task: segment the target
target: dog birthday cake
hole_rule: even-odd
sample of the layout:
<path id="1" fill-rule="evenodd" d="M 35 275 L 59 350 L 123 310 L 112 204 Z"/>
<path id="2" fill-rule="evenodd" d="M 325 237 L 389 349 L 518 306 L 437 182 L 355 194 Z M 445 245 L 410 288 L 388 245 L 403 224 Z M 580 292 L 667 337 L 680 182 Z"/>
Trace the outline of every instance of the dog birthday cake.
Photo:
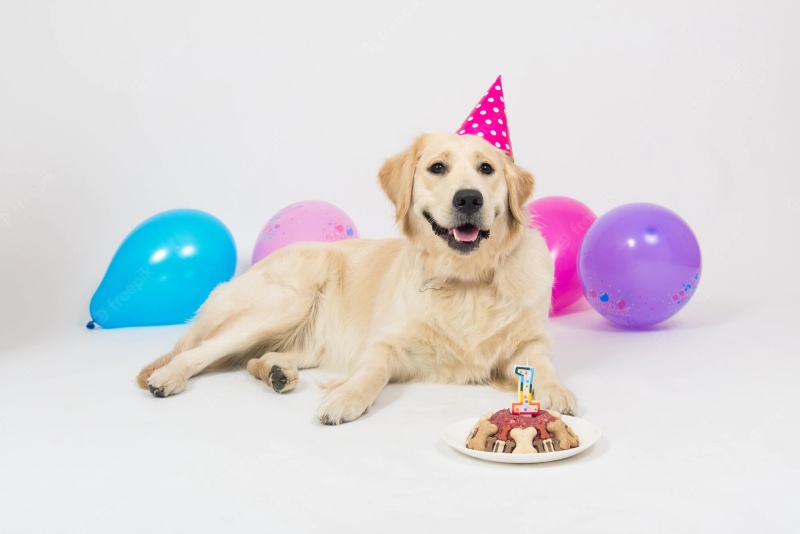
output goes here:
<path id="1" fill-rule="evenodd" d="M 516 414 L 507 408 L 493 413 L 488 413 L 481 417 L 467 437 L 466 448 L 487 452 L 520 454 L 521 453 L 545 453 L 571 449 L 579 446 L 579 438 L 565 422 L 558 412 L 544 410 L 534 414 L 521 413 Z"/>
<path id="2" fill-rule="evenodd" d="M 477 451 L 520 454 L 554 452 L 579 447 L 579 438 L 565 422 L 557 411 L 549 410 L 540 410 L 540 403 L 533 399 L 533 390 L 534 368 L 528 366 L 516 365 L 513 373 L 519 377 L 519 401 L 511 404 L 511 409 L 505 409 L 482 416 L 467 436 L 466 447 Z"/>

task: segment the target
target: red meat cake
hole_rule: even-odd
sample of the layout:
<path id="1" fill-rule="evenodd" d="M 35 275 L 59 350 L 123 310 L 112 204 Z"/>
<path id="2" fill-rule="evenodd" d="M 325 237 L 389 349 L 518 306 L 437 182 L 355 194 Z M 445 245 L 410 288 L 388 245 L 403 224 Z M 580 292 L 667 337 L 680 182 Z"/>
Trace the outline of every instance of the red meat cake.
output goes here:
<path id="1" fill-rule="evenodd" d="M 471 449 L 488 452 L 505 453 L 543 453 L 569 449 L 579 446 L 579 438 L 564 421 L 559 413 L 554 411 L 542 411 L 535 415 L 512 414 L 509 409 L 504 409 L 492 414 L 487 414 L 481 417 L 468 436 L 466 446 Z"/>

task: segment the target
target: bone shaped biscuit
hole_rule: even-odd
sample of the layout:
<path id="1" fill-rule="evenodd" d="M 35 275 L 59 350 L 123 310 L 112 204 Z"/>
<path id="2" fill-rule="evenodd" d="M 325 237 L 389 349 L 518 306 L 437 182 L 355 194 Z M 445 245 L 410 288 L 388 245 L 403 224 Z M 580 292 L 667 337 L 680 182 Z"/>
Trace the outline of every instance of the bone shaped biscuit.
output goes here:
<path id="1" fill-rule="evenodd" d="M 547 430 L 551 432 L 558 438 L 560 447 L 563 451 L 572 448 L 577 447 L 579 442 L 576 436 L 572 433 L 563 420 L 559 419 L 547 424 Z"/>
<path id="2" fill-rule="evenodd" d="M 511 431 L 511 427 L 510 425 L 506 425 L 502 427 L 497 435 L 497 439 L 500 440 L 504 440 L 502 441 L 508 440 L 509 436 L 509 432 Z"/>
<path id="3" fill-rule="evenodd" d="M 551 437 L 547 430 L 547 425 L 543 422 L 538 422 L 533 424 L 538 432 L 539 437 L 544 440 Z"/>
<path id="4" fill-rule="evenodd" d="M 518 428 L 511 429 L 510 436 L 515 440 L 517 445 L 513 451 L 513 454 L 526 453 L 535 453 L 539 452 L 533 447 L 533 440 L 537 433 L 535 427 L 528 427 L 524 429 Z"/>
<path id="5" fill-rule="evenodd" d="M 478 430 L 478 428 L 480 421 L 488 421 L 493 414 L 492 412 L 489 412 L 480 417 L 479 422 L 474 425 L 469 434 L 467 440 L 468 441 L 474 437 Z"/>
<path id="6" fill-rule="evenodd" d="M 467 442 L 466 446 L 471 449 L 481 451 L 487 451 L 487 438 L 493 436 L 497 433 L 498 427 L 487 420 L 481 419 L 478 423 L 473 436 Z"/>

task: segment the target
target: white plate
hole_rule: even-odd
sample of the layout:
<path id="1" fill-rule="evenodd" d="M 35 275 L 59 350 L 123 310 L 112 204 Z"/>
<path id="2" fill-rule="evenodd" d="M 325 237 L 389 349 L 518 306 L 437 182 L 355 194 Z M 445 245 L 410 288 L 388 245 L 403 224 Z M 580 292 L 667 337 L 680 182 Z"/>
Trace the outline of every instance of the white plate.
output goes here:
<path id="1" fill-rule="evenodd" d="M 567 450 L 544 453 L 529 453 L 523 454 L 499 453 L 479 451 L 467 448 L 465 444 L 471 430 L 477 422 L 479 417 L 465 419 L 449 426 L 444 431 L 442 437 L 445 442 L 461 453 L 480 459 L 495 462 L 520 464 L 539 463 L 559 460 L 576 455 L 586 450 L 597 442 L 601 436 L 600 428 L 591 422 L 578 418 L 564 415 L 563 419 L 579 438 L 579 447 Z"/>

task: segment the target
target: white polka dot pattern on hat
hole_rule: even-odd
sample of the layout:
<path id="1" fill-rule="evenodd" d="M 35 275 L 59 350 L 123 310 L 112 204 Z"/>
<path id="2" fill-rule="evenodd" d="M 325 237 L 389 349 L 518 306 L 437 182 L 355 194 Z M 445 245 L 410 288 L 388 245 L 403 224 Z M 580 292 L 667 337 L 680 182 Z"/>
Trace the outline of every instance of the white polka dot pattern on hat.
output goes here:
<path id="1" fill-rule="evenodd" d="M 513 155 L 507 123 L 507 119 L 501 78 L 499 76 L 496 81 L 472 109 L 479 110 L 477 113 L 481 120 L 475 123 L 473 114 L 468 117 L 457 131 L 461 135 L 476 135 L 483 138 L 497 148 Z"/>

